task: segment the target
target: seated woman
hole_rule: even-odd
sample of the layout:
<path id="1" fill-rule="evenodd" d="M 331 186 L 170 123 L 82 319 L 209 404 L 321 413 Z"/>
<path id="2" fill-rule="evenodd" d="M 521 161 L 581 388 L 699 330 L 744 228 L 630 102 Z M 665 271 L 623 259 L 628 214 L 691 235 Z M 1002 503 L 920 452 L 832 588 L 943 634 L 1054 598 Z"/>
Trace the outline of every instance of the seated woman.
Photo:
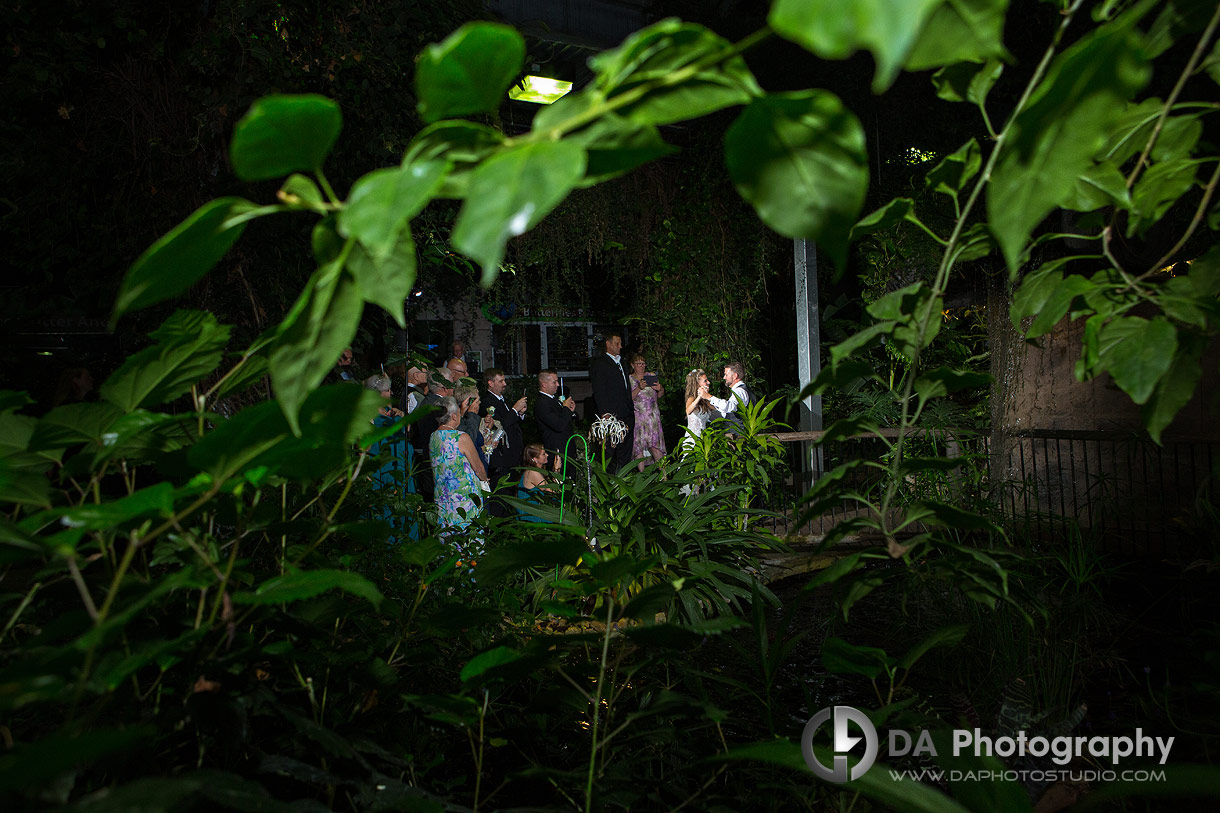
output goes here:
<path id="1" fill-rule="evenodd" d="M 444 414 L 430 440 L 430 456 L 434 474 L 435 498 L 441 527 L 449 532 L 466 528 L 480 510 L 487 478 L 486 470 L 470 437 L 458 428 L 462 414 L 460 406 L 452 396 L 441 397 L 437 405 Z M 461 551 L 472 556 L 479 555 L 482 551 L 473 549 Z M 472 539 L 471 548 L 479 548 L 482 544 Z"/>
<path id="2" fill-rule="evenodd" d="M 553 491 L 555 482 L 552 476 L 546 472 L 549 455 L 541 443 L 530 443 L 525 446 L 523 452 L 523 465 L 527 467 L 518 484 L 516 496 L 520 501 L 536 504 L 543 504 L 541 491 Z M 534 515 L 518 511 L 520 519 L 531 522 L 545 522 L 546 520 Z"/>

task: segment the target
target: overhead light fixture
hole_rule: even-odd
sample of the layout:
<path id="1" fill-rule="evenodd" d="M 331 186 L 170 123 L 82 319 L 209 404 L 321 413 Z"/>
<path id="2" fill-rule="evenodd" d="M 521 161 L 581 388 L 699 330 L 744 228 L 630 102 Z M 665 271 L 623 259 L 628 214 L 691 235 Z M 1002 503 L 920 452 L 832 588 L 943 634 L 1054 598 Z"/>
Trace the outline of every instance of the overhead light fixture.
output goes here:
<path id="1" fill-rule="evenodd" d="M 535 75 L 526 75 L 521 82 L 510 89 L 508 94 L 510 99 L 541 104 L 551 104 L 571 91 L 573 82 Z"/>

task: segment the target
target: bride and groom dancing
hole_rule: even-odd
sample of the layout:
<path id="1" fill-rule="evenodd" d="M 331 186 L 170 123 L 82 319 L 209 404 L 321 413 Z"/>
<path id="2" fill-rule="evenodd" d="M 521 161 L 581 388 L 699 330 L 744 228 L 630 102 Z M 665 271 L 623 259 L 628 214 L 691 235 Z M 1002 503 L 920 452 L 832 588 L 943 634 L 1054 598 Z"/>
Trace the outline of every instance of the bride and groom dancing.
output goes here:
<path id="1" fill-rule="evenodd" d="M 740 413 L 755 400 L 744 380 L 744 368 L 740 362 L 730 362 L 723 367 L 723 381 L 729 388 L 728 398 L 721 398 L 711 395 L 708 377 L 702 369 L 693 369 L 687 374 L 685 389 L 686 402 L 687 434 L 682 443 L 683 449 L 689 449 L 697 438 L 711 421 L 721 418 L 729 420 L 739 431 L 742 427 Z"/>

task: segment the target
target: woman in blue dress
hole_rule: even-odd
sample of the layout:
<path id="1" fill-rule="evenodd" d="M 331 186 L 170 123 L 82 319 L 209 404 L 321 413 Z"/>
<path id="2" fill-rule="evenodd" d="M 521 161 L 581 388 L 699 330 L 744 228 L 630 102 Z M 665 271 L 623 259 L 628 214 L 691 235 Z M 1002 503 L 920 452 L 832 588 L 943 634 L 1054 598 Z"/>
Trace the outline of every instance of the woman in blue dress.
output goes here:
<path id="1" fill-rule="evenodd" d="M 553 490 L 554 479 L 545 471 L 550 456 L 541 443 L 530 443 L 524 447 L 522 459 L 526 469 L 518 483 L 516 496 L 521 501 L 538 505 L 547 503 L 543 493 Z M 519 510 L 519 519 L 531 522 L 546 522 L 543 518 Z"/>
<path id="2" fill-rule="evenodd" d="M 473 441 L 459 427 L 462 414 L 460 406 L 451 395 L 440 399 L 436 406 L 444 410 L 443 417 L 430 440 L 430 454 L 435 484 L 435 497 L 440 525 L 446 535 L 466 528 L 480 511 L 487 482 L 487 474 Z M 481 554 L 481 541 L 472 538 L 461 552 L 473 557 Z"/>

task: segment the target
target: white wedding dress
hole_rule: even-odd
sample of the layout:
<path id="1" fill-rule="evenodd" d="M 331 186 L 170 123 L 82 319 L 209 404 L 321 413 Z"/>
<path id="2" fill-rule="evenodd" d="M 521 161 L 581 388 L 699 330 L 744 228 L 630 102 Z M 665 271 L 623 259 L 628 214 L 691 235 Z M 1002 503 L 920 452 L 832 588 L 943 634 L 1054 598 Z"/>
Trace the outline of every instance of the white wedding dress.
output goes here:
<path id="1" fill-rule="evenodd" d="M 687 432 L 680 443 L 684 453 L 694 445 L 694 439 L 698 437 L 713 418 L 718 414 L 714 411 L 708 411 L 694 410 L 687 414 Z"/>

